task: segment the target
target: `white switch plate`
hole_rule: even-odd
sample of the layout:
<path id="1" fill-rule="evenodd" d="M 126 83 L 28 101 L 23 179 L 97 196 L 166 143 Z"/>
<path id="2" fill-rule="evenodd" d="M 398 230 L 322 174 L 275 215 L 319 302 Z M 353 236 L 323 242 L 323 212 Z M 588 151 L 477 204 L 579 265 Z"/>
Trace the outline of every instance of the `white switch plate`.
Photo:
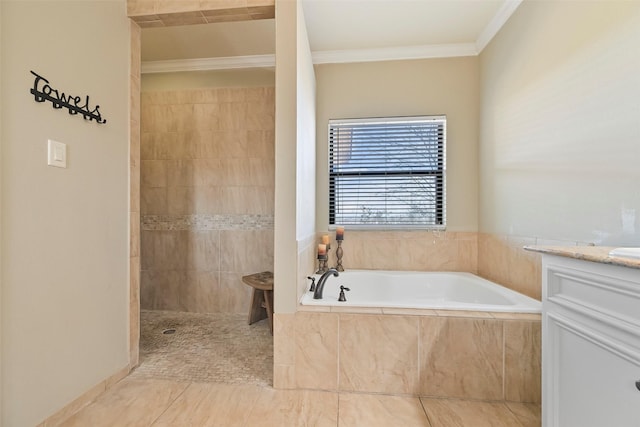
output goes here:
<path id="1" fill-rule="evenodd" d="M 65 168 L 67 167 L 66 154 L 66 144 L 56 141 L 49 139 L 48 142 L 48 165 L 56 167 Z"/>

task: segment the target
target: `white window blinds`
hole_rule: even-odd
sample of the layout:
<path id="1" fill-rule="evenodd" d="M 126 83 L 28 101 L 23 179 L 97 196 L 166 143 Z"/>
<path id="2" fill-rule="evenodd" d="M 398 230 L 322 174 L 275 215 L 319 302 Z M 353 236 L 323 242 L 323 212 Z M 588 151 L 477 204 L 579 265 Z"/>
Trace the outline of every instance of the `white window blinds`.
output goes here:
<path id="1" fill-rule="evenodd" d="M 445 161 L 446 131 L 446 117 L 441 116 L 411 117 L 375 119 L 329 120 L 329 225 L 345 225 L 366 228 L 421 228 L 442 229 L 446 226 Z"/>

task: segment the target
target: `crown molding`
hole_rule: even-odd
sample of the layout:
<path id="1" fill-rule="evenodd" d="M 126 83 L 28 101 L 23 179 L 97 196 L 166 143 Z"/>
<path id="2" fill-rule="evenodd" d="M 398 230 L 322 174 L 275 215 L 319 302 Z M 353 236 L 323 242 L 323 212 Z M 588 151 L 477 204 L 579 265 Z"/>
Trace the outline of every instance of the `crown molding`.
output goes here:
<path id="1" fill-rule="evenodd" d="M 312 59 L 314 64 L 367 62 L 381 61 L 473 56 L 477 55 L 475 44 L 471 43 L 464 44 L 453 44 L 431 45 L 370 49 L 337 50 L 331 51 L 320 51 L 312 52 Z M 141 65 L 141 74 L 176 72 L 217 70 L 252 68 L 266 68 L 275 67 L 275 54 L 261 55 L 173 60 L 157 61 L 144 61 Z"/>
<path id="2" fill-rule="evenodd" d="M 475 45 L 478 55 L 484 49 L 521 4 L 523 0 L 505 0 L 494 16 L 477 38 Z"/>
<path id="3" fill-rule="evenodd" d="M 396 47 L 372 49 L 335 50 L 331 51 L 318 51 L 312 52 L 312 59 L 314 64 L 340 63 L 368 62 L 396 60 L 423 59 L 468 56 L 477 56 L 476 45 L 472 43 L 464 43 L 462 44 L 451 44 L 429 45 Z"/>
<path id="4" fill-rule="evenodd" d="M 275 54 L 268 54 L 266 55 L 260 55 L 208 58 L 187 59 L 158 61 L 146 61 L 141 63 L 141 74 L 173 72 L 194 71 L 221 70 L 251 68 L 271 68 L 275 67 Z"/>
<path id="5" fill-rule="evenodd" d="M 368 62 L 456 57 L 477 56 L 483 50 L 524 0 L 505 0 L 501 6 L 474 43 L 447 44 L 393 47 L 370 49 L 359 49 L 320 51 L 312 52 L 312 60 L 314 64 Z M 271 54 L 261 55 L 190 59 L 141 62 L 141 74 L 192 71 L 222 70 L 250 68 L 275 68 L 275 55 Z"/>

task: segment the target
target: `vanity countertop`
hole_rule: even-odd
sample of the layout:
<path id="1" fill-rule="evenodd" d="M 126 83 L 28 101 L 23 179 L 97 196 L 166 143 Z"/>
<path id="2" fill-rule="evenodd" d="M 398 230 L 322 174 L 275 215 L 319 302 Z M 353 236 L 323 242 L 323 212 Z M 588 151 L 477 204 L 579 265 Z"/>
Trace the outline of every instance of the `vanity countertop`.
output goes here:
<path id="1" fill-rule="evenodd" d="M 608 264 L 640 269 L 640 259 L 635 258 L 617 257 L 611 257 L 608 253 L 616 247 L 594 246 L 525 246 L 524 249 L 529 251 L 560 256 L 599 263 Z"/>

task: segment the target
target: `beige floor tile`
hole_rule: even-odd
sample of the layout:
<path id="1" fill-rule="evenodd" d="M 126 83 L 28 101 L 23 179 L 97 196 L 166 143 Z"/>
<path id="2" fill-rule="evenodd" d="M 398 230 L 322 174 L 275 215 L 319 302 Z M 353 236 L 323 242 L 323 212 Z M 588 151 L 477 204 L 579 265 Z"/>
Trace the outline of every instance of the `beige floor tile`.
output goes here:
<path id="1" fill-rule="evenodd" d="M 249 412 L 265 389 L 257 386 L 244 386 L 220 384 L 192 383 L 184 392 L 152 426 L 157 427 L 193 426 L 204 427 L 211 427 L 215 426 L 226 427 L 245 426 Z"/>
<path id="2" fill-rule="evenodd" d="M 521 425 L 513 413 L 503 403 L 459 400 L 435 399 L 421 398 L 422 402 L 432 427 L 521 427 Z"/>
<path id="3" fill-rule="evenodd" d="M 338 403 L 338 393 L 329 392 L 298 390 L 277 390 L 264 388 L 258 400 L 249 415 L 246 426 L 257 427 L 296 426 L 337 427 Z"/>
<path id="4" fill-rule="evenodd" d="M 159 380 L 145 380 L 126 378 L 98 398 L 97 400 L 62 423 L 61 427 L 70 427 L 74 426 L 83 427 L 90 426 L 94 427 L 131 426 L 150 426 L 178 397 L 187 387 L 189 383 Z"/>
<path id="5" fill-rule="evenodd" d="M 383 427 L 396 426 L 411 427 L 415 426 L 430 427 L 428 420 L 418 398 L 381 395 L 349 394 L 340 394 L 339 401 L 339 427 L 359 427 L 363 426 L 372 427 Z"/>
<path id="6" fill-rule="evenodd" d="M 540 405 L 536 404 L 526 403 L 506 402 L 506 405 L 517 418 L 524 427 L 541 427 L 541 409 Z"/>

